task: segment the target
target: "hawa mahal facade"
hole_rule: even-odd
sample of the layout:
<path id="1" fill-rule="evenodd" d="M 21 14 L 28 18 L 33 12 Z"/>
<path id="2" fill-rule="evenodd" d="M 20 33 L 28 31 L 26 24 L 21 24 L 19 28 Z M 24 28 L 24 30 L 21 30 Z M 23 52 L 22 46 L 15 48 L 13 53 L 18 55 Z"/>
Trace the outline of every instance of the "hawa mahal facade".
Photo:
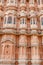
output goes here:
<path id="1" fill-rule="evenodd" d="M 43 0 L 0 0 L 0 65 L 43 65 Z"/>

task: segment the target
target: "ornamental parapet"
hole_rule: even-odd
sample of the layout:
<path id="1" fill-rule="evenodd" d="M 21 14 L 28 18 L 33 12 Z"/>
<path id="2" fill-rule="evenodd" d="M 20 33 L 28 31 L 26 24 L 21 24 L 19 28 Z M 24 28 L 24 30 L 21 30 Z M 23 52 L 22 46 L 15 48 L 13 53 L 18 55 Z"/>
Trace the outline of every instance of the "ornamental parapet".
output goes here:
<path id="1" fill-rule="evenodd" d="M 6 34 L 4 33 L 9 34 L 7 33 L 11 34 L 9 33 L 18 35 L 23 34 L 28 35 L 32 35 L 35 34 L 33 35 L 43 36 L 43 29 L 20 29 L 22 30 L 15 28 L 17 29 L 11 28 L 0 28 L 0 34 Z"/>

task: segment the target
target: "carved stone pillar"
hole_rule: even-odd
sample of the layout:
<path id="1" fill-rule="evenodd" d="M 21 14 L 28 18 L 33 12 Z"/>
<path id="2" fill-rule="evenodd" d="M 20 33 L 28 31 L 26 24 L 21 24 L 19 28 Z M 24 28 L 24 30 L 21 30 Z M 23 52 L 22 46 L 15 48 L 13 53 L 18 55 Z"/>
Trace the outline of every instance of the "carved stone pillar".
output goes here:
<path id="1" fill-rule="evenodd" d="M 32 64 L 32 65 L 37 64 L 39 64 L 40 60 L 39 62 L 40 59 L 39 54 L 39 50 L 38 43 L 39 45 L 38 38 L 38 37 L 33 35 L 31 38 L 31 45 L 32 43 L 31 50 L 31 56 L 32 62 L 31 60 Z"/>

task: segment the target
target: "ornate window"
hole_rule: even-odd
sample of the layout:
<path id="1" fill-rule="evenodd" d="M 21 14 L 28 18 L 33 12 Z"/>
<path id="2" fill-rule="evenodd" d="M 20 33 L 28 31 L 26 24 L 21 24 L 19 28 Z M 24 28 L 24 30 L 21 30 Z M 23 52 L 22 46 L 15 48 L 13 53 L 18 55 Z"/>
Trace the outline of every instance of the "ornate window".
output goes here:
<path id="1" fill-rule="evenodd" d="M 26 24 L 26 19 L 25 18 L 21 18 L 20 24 Z"/>
<path id="2" fill-rule="evenodd" d="M 31 18 L 30 21 L 31 24 L 36 24 L 36 18 Z"/>
<path id="3" fill-rule="evenodd" d="M 16 16 L 10 15 L 6 15 L 4 18 L 3 27 L 6 28 L 4 27 L 11 28 L 16 28 L 16 24 L 17 20 Z M 8 29 L 8 31 L 9 31 L 9 30 Z"/>
<path id="4" fill-rule="evenodd" d="M 9 15 L 7 23 L 10 24 L 12 23 L 12 17 L 10 16 Z"/>
<path id="5" fill-rule="evenodd" d="M 12 18 L 12 16 L 8 16 L 4 18 L 4 24 L 11 24 L 11 23 L 15 24 L 16 22 L 16 17 Z M 12 21 L 13 21 L 13 22 L 12 23 Z"/>

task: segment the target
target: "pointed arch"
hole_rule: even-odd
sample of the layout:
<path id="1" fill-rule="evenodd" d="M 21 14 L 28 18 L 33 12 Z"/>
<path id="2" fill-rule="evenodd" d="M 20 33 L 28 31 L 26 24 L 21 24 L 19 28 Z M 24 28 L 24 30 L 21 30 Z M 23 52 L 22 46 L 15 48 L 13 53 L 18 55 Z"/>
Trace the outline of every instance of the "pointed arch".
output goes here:
<path id="1" fill-rule="evenodd" d="M 14 45 L 14 41 L 10 39 L 4 39 L 6 40 L 2 40 L 1 43 L 3 43 L 7 41 L 9 41 L 13 43 Z"/>

